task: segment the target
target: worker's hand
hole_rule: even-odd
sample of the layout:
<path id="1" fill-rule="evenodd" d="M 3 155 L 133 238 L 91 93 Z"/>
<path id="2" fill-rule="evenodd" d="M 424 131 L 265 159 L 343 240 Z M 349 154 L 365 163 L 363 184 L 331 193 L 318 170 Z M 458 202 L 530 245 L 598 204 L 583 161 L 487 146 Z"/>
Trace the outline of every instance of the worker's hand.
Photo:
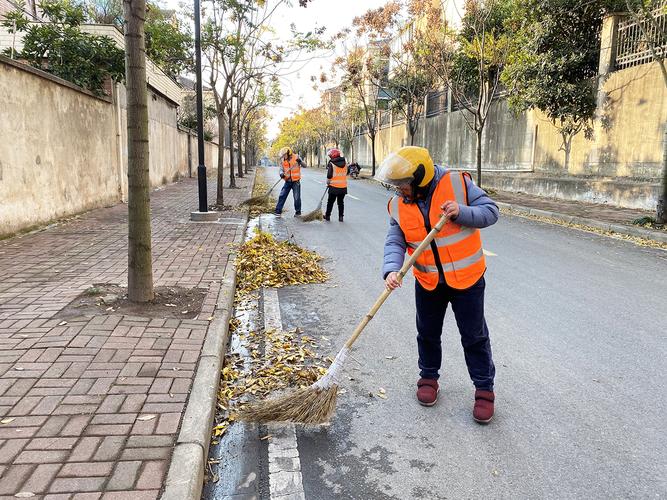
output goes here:
<path id="1" fill-rule="evenodd" d="M 284 179 L 285 177 L 285 175 L 282 171 L 280 174 L 281 179 Z"/>
<path id="2" fill-rule="evenodd" d="M 385 285 L 388 290 L 394 290 L 397 288 L 402 286 L 402 284 L 398 276 L 398 272 L 390 272 L 387 276 L 385 280 Z"/>
<path id="3" fill-rule="evenodd" d="M 455 201 L 447 201 L 441 206 L 442 212 L 446 215 L 448 220 L 454 220 L 459 216 L 460 210 L 459 204 Z"/>

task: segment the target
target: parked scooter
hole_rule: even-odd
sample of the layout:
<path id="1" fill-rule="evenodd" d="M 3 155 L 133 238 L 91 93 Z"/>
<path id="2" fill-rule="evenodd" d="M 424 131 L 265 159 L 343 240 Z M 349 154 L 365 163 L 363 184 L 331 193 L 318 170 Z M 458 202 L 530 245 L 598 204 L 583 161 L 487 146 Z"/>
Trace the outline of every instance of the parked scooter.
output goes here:
<path id="1" fill-rule="evenodd" d="M 349 165 L 348 174 L 353 178 L 358 178 L 360 172 L 360 168 L 357 162 L 354 162 Z"/>

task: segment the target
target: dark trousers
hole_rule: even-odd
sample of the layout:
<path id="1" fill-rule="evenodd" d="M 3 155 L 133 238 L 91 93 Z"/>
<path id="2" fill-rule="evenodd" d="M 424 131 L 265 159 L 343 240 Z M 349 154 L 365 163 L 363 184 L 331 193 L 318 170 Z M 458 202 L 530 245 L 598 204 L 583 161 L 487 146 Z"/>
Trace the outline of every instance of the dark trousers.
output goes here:
<path id="1" fill-rule="evenodd" d="M 495 371 L 492 355 L 488 329 L 484 316 L 484 299 L 485 281 L 483 276 L 476 284 L 465 290 L 454 289 L 445 284 L 439 284 L 434 291 L 427 291 L 416 281 L 417 337 L 420 374 L 421 378 L 438 379 L 442 358 L 441 338 L 444 319 L 448 304 L 451 303 L 460 334 L 466 362 L 470 377 L 477 389 L 493 390 Z"/>
<path id="2" fill-rule="evenodd" d="M 294 203 L 294 207 L 297 214 L 301 213 L 301 206 L 300 183 L 299 181 L 285 181 L 280 193 L 277 204 L 275 210 L 276 213 L 282 213 L 283 208 L 288 196 L 290 191 L 293 191 Z"/>
<path id="3" fill-rule="evenodd" d="M 328 196 L 326 211 L 326 216 L 329 217 L 333 209 L 334 201 L 337 201 L 339 218 L 344 216 L 344 201 L 345 193 L 343 192 L 341 193 L 333 192 L 332 193 L 330 189 Z"/>

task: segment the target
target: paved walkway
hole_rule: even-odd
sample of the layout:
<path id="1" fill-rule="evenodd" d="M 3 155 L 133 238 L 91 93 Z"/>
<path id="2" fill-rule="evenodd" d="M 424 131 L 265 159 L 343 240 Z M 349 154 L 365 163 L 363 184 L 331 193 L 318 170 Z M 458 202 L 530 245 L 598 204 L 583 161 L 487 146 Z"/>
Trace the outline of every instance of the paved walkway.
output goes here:
<path id="1" fill-rule="evenodd" d="M 36 498 L 61 499 L 157 499 L 162 487 L 200 353 L 228 261 L 230 244 L 241 237 L 245 212 L 225 212 L 220 223 L 190 223 L 189 214 L 197 205 L 196 180 L 185 180 L 152 193 L 154 284 L 207 288 L 203 310 L 196 320 L 152 319 L 111 314 L 65 320 L 53 317 L 76 296 L 95 283 L 126 284 L 127 204 L 95 210 L 75 219 L 39 232 L 0 242 L 0 453 L 0 498 L 11 498 L 20 493 L 34 493 Z M 242 189 L 225 191 L 225 204 L 234 205 L 249 195 L 252 176 L 236 180 Z M 214 200 L 215 179 L 209 181 L 209 200 Z"/>
<path id="2" fill-rule="evenodd" d="M 492 197 L 496 201 L 569 215 L 593 219 L 600 221 L 631 226 L 634 220 L 646 216 L 655 216 L 654 212 L 649 211 L 616 207 L 603 204 L 564 200 L 537 196 L 527 194 L 502 191 L 498 191 Z"/>

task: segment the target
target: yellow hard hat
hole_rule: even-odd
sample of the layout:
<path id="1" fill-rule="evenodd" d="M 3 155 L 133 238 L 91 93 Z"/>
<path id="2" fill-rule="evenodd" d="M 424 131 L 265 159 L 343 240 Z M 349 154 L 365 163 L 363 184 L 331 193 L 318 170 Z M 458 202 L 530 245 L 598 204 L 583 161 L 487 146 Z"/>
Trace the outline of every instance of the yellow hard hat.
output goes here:
<path id="1" fill-rule="evenodd" d="M 279 155 L 282 157 L 286 155 L 292 156 L 292 152 L 291 148 L 287 147 L 282 147 L 279 153 Z"/>
<path id="2" fill-rule="evenodd" d="M 434 178 L 434 164 L 427 149 L 415 146 L 405 146 L 387 156 L 382 163 L 375 177 L 378 181 L 395 186 L 410 184 L 416 187 L 424 187 Z"/>

